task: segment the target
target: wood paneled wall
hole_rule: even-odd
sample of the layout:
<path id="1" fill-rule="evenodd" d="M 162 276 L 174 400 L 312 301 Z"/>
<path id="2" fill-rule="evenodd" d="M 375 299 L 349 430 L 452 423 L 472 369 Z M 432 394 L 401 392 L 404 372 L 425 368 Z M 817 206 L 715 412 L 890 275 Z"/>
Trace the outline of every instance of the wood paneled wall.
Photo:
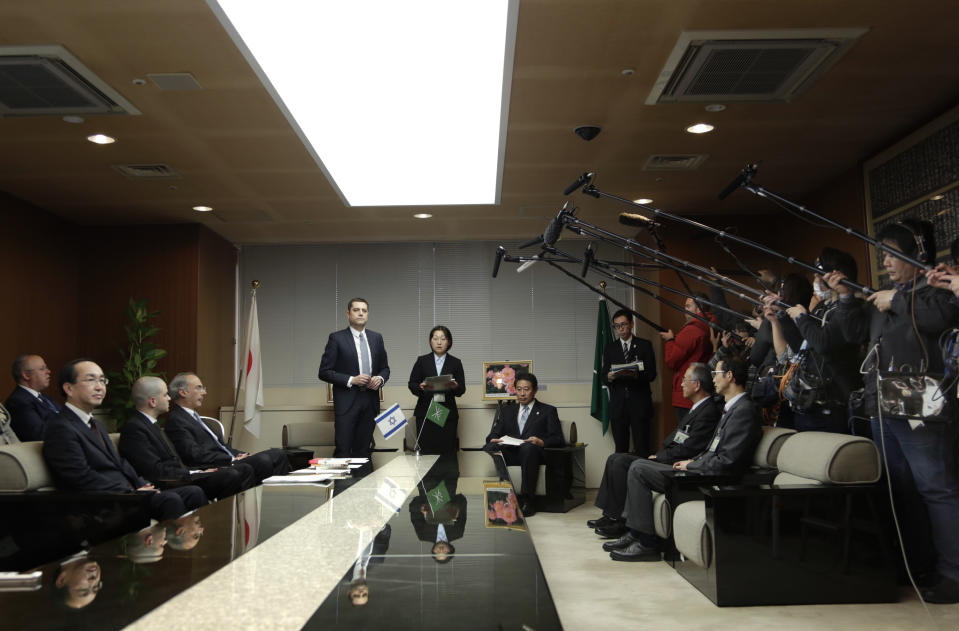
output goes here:
<path id="1" fill-rule="evenodd" d="M 20 352 L 39 352 L 55 373 L 64 362 L 79 356 L 90 357 L 106 370 L 119 368 L 119 348 L 125 345 L 126 306 L 130 298 L 146 298 L 149 309 L 160 312 L 155 322 L 160 329 L 155 342 L 169 353 L 157 366 L 169 378 L 179 371 L 198 371 L 211 388 L 204 411 L 214 414 L 219 406 L 233 404 L 233 324 L 235 269 L 235 251 L 232 245 L 200 224 L 151 226 L 98 227 L 73 225 L 11 197 L 0 196 L 0 261 L 7 298 L 0 312 L 0 360 L 8 367 Z"/>
<path id="2" fill-rule="evenodd" d="M 54 385 L 59 366 L 76 356 L 78 324 L 78 267 L 82 266 L 73 253 L 73 244 L 63 222 L 40 209 L 0 193 L 0 274 L 3 299 L 0 308 L 0 365 L 3 371 L 1 397 L 5 398 L 14 385 L 9 369 L 16 357 L 24 352 L 41 354 L 53 372 Z M 55 385 L 47 392 L 56 398 Z"/>

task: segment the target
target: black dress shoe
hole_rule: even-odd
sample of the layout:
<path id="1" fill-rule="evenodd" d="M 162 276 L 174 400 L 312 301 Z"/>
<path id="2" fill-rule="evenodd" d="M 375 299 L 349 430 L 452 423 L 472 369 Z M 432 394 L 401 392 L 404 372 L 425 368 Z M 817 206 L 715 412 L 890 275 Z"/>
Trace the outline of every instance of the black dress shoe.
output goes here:
<path id="1" fill-rule="evenodd" d="M 616 522 L 617 520 L 604 515 L 599 518 L 587 520 L 586 524 L 590 529 L 603 528 L 608 526 Z"/>
<path id="2" fill-rule="evenodd" d="M 614 550 L 622 550 L 638 540 L 628 531 L 621 537 L 614 541 L 607 541 L 602 546 L 604 550 L 610 552 Z"/>
<path id="3" fill-rule="evenodd" d="M 620 561 L 638 562 L 661 561 L 661 554 L 658 549 L 646 547 L 637 540 L 622 550 L 614 550 L 610 552 L 610 556 L 613 560 Z"/>
<path id="4" fill-rule="evenodd" d="M 943 604 L 948 604 L 959 603 L 959 583 L 947 577 L 942 577 L 934 587 L 921 590 L 923 600 L 928 603 Z"/>
<path id="5" fill-rule="evenodd" d="M 628 530 L 625 524 L 622 522 L 616 521 L 605 527 L 599 527 L 594 530 L 596 534 L 605 539 L 617 539 L 625 534 Z"/>
<path id="6" fill-rule="evenodd" d="M 529 501 L 521 503 L 520 510 L 523 516 L 526 518 L 533 516 L 536 512 L 532 501 Z"/>

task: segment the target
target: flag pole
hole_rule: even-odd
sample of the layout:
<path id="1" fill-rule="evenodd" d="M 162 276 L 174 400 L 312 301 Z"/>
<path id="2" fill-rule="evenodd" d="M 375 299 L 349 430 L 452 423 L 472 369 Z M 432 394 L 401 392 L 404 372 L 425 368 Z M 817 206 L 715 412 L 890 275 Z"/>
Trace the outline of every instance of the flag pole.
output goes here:
<path id="1" fill-rule="evenodd" d="M 240 387 L 244 370 L 242 361 L 239 368 L 237 381 L 235 389 L 235 395 L 228 439 L 227 440 L 227 446 L 232 448 L 232 443 L 236 418 Z M 251 297 L 255 296 L 256 292 L 260 285 L 260 280 L 253 280 L 251 283 Z"/>

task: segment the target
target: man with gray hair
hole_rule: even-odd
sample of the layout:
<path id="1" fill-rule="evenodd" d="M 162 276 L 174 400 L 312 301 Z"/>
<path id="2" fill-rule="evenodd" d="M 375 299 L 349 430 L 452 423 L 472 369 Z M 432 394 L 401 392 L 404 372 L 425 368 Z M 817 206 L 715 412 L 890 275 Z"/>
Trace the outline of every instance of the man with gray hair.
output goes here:
<path id="1" fill-rule="evenodd" d="M 201 487 L 209 500 L 226 498 L 255 484 L 256 480 L 252 466 L 240 463 L 235 467 L 211 468 L 191 471 L 183 464 L 169 440 L 157 424 L 158 417 L 170 410 L 170 399 L 166 384 L 160 377 L 146 376 L 135 381 L 131 393 L 136 409 L 122 427 L 118 450 L 134 467 L 140 475 L 159 487 L 183 484 L 191 484 Z"/>
<path id="2" fill-rule="evenodd" d="M 169 393 L 173 403 L 166 422 L 166 433 L 174 445 L 180 457 L 186 465 L 194 468 L 227 467 L 242 463 L 252 467 L 258 482 L 274 475 L 284 475 L 290 471 L 289 463 L 284 451 L 280 449 L 269 449 L 252 455 L 232 448 L 225 444 L 222 432 L 209 426 L 202 421 L 197 411 L 201 406 L 207 391 L 199 377 L 194 373 L 185 372 L 177 375 L 170 382 Z"/>
<path id="3" fill-rule="evenodd" d="M 715 392 L 709 368 L 706 364 L 697 362 L 689 365 L 681 381 L 683 396 L 692 403 L 692 407 L 679 426 L 665 439 L 661 450 L 648 458 L 669 466 L 674 462 L 694 457 L 705 450 L 721 415 L 721 400 L 714 397 Z M 601 518 L 587 521 L 587 525 L 600 535 L 607 538 L 618 538 L 626 533 L 626 525 L 622 516 L 627 498 L 627 476 L 632 463 L 640 458 L 629 453 L 613 453 L 608 458 L 595 505 L 604 510 Z"/>
<path id="4" fill-rule="evenodd" d="M 12 376 L 17 385 L 4 404 L 12 418 L 10 427 L 21 442 L 42 440 L 42 438 L 47 422 L 59 413 L 60 407 L 57 403 L 42 392 L 49 386 L 51 372 L 40 355 L 26 354 L 17 357 L 12 366 Z"/>

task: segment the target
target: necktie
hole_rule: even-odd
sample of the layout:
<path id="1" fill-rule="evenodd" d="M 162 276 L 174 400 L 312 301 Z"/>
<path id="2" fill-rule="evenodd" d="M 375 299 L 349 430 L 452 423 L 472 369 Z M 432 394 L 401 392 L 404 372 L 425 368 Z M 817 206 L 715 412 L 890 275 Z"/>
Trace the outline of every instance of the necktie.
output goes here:
<path id="1" fill-rule="evenodd" d="M 622 343 L 623 349 L 624 358 L 628 358 L 629 347 L 627 343 L 625 342 Z"/>
<path id="2" fill-rule="evenodd" d="M 529 406 L 523 406 L 523 407 L 519 422 L 519 427 L 520 433 L 522 436 L 529 413 Z"/>
<path id="3" fill-rule="evenodd" d="M 59 412 L 59 411 L 55 404 L 49 399 L 42 394 L 38 394 L 38 398 L 43 405 L 49 409 L 55 412 Z"/>
<path id="4" fill-rule="evenodd" d="M 225 453 L 229 455 L 232 460 L 234 454 L 224 445 L 220 442 L 216 435 L 201 419 L 196 411 L 194 409 L 193 414 L 196 421 L 213 437 L 214 441 Z"/>
<path id="5" fill-rule="evenodd" d="M 361 374 L 370 375 L 371 373 L 370 351 L 364 334 L 360 333 L 359 335 L 361 355 L 361 367 L 360 365 Z"/>
<path id="6" fill-rule="evenodd" d="M 102 436 L 95 425 L 95 421 L 91 418 L 89 421 L 89 427 L 95 435 L 98 440 L 100 444 L 104 449 L 108 451 L 104 440 Z"/>

